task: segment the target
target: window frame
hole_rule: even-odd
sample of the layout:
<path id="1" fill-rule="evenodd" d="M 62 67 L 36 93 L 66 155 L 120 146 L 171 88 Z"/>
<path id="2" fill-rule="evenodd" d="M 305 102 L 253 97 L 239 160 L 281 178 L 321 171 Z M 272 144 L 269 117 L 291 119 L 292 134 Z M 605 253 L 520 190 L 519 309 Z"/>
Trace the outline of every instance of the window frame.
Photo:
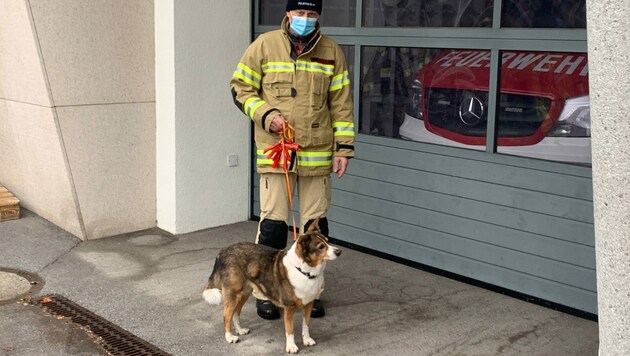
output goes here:
<path id="1" fill-rule="evenodd" d="M 427 28 L 363 27 L 363 1 L 355 0 L 356 18 L 354 27 L 323 27 L 322 32 L 340 44 L 354 47 L 354 74 L 351 82 L 355 83 L 353 96 L 355 113 L 360 113 L 360 94 L 359 85 L 361 78 L 361 59 L 363 46 L 403 47 L 416 47 L 445 49 L 454 48 L 462 48 L 490 50 L 491 54 L 488 112 L 485 153 L 496 157 L 496 110 L 499 87 L 500 63 L 500 52 L 506 50 L 536 51 L 545 52 L 566 52 L 587 53 L 587 30 L 566 28 L 504 28 L 500 26 L 503 0 L 494 0 L 493 9 L 493 27 L 477 28 Z M 253 38 L 265 32 L 276 30 L 278 26 L 259 25 L 261 0 L 252 0 L 253 12 Z M 390 146 L 403 146 L 408 143 L 400 145 L 387 141 L 400 141 L 389 138 L 373 136 L 357 132 L 357 142 L 375 143 Z M 509 155 L 509 159 L 525 159 L 524 163 L 535 159 Z M 563 162 L 551 162 L 552 165 L 568 165 Z M 355 115 L 355 126 L 359 128 L 358 115 Z M 436 146 L 428 143 L 414 142 L 414 144 Z M 460 148 L 453 148 L 459 151 L 468 151 Z"/>

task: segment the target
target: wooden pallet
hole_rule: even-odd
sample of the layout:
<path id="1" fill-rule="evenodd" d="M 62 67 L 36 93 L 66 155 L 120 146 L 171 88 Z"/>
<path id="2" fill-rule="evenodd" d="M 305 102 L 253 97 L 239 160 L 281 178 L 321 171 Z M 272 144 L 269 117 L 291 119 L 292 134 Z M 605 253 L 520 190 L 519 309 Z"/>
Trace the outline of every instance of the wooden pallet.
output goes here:
<path id="1" fill-rule="evenodd" d="M 4 187 L 0 184 L 0 221 L 20 219 L 20 200 L 18 199 L 10 192 Z"/>

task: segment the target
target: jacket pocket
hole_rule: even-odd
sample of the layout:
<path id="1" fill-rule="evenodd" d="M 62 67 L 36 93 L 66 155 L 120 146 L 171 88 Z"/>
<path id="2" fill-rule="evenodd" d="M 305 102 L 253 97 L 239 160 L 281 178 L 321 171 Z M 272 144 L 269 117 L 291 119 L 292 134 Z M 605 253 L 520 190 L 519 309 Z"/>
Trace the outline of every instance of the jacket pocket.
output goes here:
<path id="1" fill-rule="evenodd" d="M 292 96 L 293 78 L 292 73 L 274 73 L 265 75 L 263 78 L 263 82 L 264 90 L 267 94 L 277 98 L 286 98 Z"/>
<path id="2" fill-rule="evenodd" d="M 321 122 L 312 123 L 310 128 L 311 136 L 311 143 L 314 145 L 328 144 L 332 144 L 334 140 L 333 135 L 333 130 L 329 120 L 325 120 Z"/>
<path id="3" fill-rule="evenodd" d="M 324 88 L 325 83 L 326 79 L 323 75 L 315 74 L 311 74 L 311 85 L 310 89 L 311 93 L 310 98 L 310 106 L 315 110 L 320 110 L 324 105 L 324 103 L 327 97 Z"/>

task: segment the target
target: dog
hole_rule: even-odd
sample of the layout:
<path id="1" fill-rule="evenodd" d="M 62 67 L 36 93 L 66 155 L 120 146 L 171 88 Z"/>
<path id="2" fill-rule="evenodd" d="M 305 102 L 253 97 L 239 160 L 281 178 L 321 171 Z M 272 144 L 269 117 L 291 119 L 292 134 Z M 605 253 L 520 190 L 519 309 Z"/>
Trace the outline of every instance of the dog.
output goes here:
<path id="1" fill-rule="evenodd" d="M 320 231 L 315 220 L 304 234 L 299 235 L 297 239 L 289 249 L 275 250 L 262 245 L 251 243 L 238 243 L 221 250 L 217 257 L 206 288 L 202 294 L 204 300 L 210 304 L 217 305 L 223 301 L 223 316 L 226 342 L 231 343 L 239 342 L 239 337 L 231 333 L 232 321 L 237 335 L 246 335 L 250 331 L 240 325 L 240 314 L 243 306 L 252 292 L 257 299 L 268 300 L 278 307 L 284 309 L 284 319 L 286 338 L 286 353 L 297 353 L 299 349 L 295 343 L 293 318 L 296 311 L 303 309 L 302 338 L 304 346 L 316 345 L 309 332 L 310 317 L 314 301 L 323 291 L 325 262 L 336 259 L 341 253 L 340 249 L 329 244 L 327 239 Z"/>

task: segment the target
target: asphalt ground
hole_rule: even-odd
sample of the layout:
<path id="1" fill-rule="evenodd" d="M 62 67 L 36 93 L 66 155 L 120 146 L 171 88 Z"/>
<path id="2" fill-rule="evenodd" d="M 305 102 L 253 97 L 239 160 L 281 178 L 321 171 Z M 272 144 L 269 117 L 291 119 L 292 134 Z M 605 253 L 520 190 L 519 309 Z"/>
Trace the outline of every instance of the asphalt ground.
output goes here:
<path id="1" fill-rule="evenodd" d="M 52 294 L 61 295 L 172 355 L 282 355 L 286 346 L 282 320 L 266 321 L 256 315 L 253 297 L 244 307 L 240 324 L 252 330 L 235 345 L 225 342 L 222 327 L 222 308 L 204 303 L 201 295 L 218 251 L 231 243 L 254 240 L 257 223 L 248 221 L 178 236 L 174 236 L 157 229 L 97 240 L 83 242 L 25 209 L 20 220 L 0 222 L 0 277 L 0 355 L 102 355 L 104 350 L 89 333 L 66 319 L 59 319 L 24 301 Z M 360 252 L 344 248 L 341 257 L 328 263 L 326 271 L 326 290 L 322 297 L 326 307 L 326 317 L 312 320 L 310 331 L 318 345 L 304 348 L 299 337 L 301 323 L 296 319 L 296 340 L 301 354 L 342 355 L 598 355 L 598 323 Z M 25 272 L 42 280 L 35 289 L 28 278 L 17 277 L 6 270 Z M 30 283 L 32 293 L 23 294 Z"/>

